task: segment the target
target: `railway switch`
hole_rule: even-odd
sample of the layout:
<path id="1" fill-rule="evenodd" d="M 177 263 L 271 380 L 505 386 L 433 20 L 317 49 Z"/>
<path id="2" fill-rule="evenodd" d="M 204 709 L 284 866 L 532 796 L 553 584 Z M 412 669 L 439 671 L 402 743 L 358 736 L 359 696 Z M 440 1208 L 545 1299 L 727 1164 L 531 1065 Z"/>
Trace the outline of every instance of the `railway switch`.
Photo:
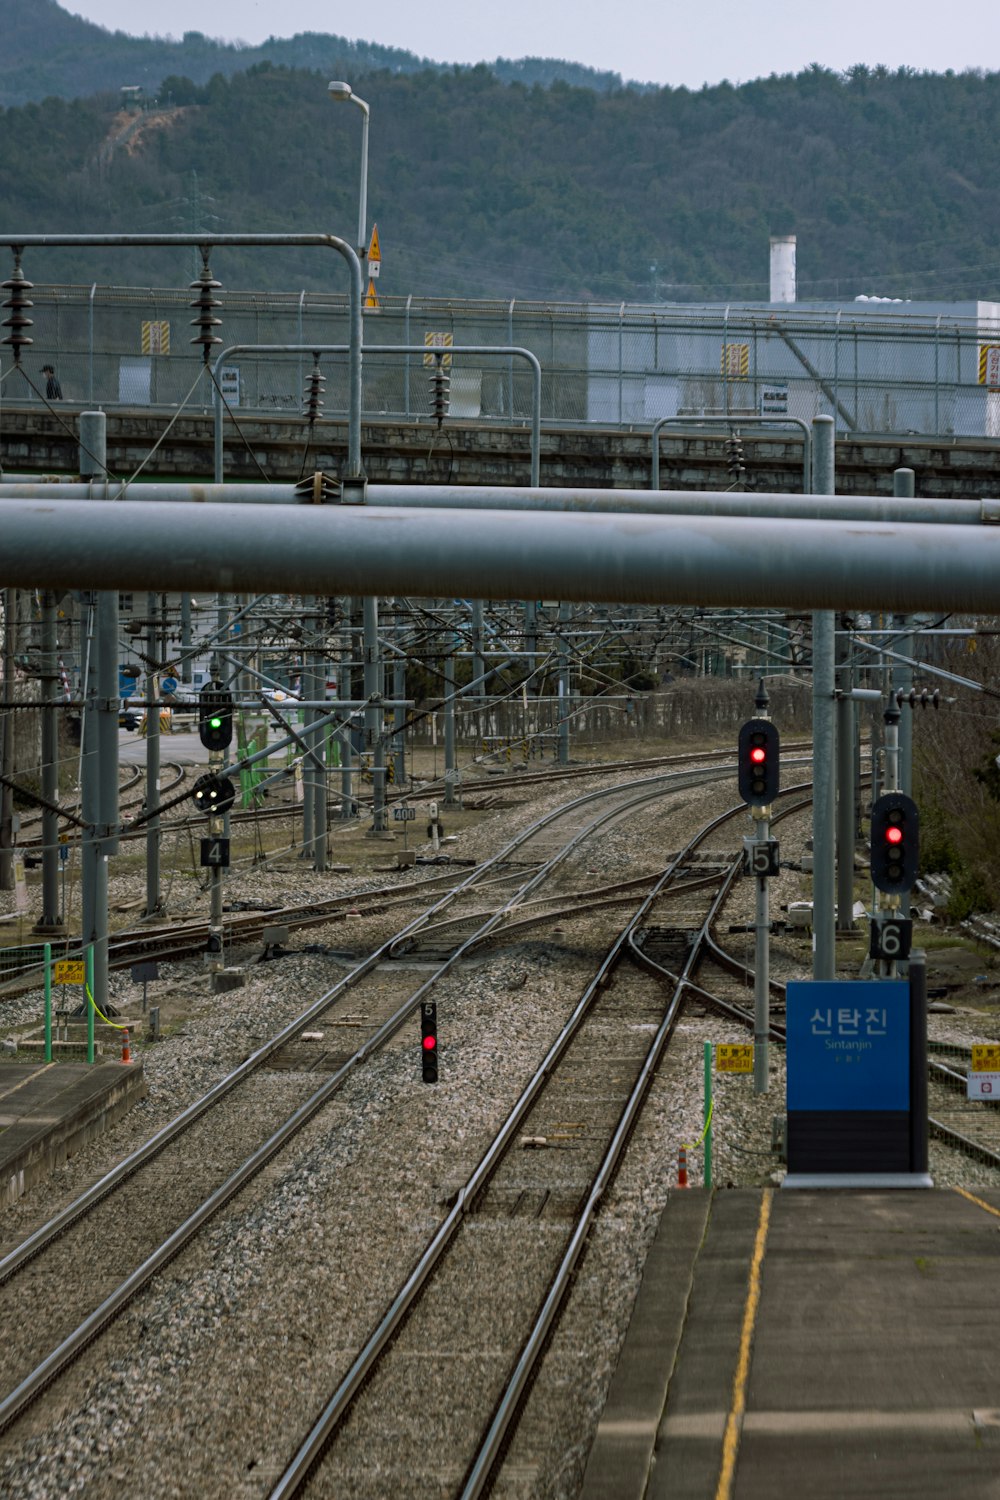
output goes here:
<path id="1" fill-rule="evenodd" d="M 901 792 L 888 792 L 877 799 L 872 808 L 871 818 L 870 863 L 872 880 L 876 888 L 885 894 L 900 895 L 911 891 L 917 878 L 919 847 L 919 813 L 916 805 L 910 797 Z"/>
<path id="2" fill-rule="evenodd" d="M 777 796 L 779 785 L 779 763 L 780 739 L 777 727 L 769 720 L 757 718 L 749 720 L 741 726 L 738 742 L 738 783 L 740 796 L 749 806 L 769 806 Z"/>

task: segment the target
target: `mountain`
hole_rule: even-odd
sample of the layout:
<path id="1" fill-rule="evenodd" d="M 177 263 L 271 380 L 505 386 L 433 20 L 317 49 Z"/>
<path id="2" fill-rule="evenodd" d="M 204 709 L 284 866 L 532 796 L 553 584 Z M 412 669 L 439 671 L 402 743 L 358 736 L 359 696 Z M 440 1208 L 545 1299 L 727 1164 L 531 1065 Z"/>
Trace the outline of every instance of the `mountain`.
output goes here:
<path id="1" fill-rule="evenodd" d="M 622 301 L 767 300 L 769 234 L 798 235 L 799 298 L 847 299 L 864 292 L 903 299 L 1000 299 L 1000 197 L 1000 73 L 926 74 L 859 67 L 841 75 L 819 67 L 741 85 L 647 91 L 504 82 L 484 64 L 473 69 L 341 69 L 371 106 L 369 224 L 377 220 L 383 253 L 380 295 Z M 357 222 L 360 115 L 330 102 L 325 86 L 334 69 L 302 70 L 263 61 L 227 76 L 217 69 L 203 85 L 177 72 L 159 79 L 145 112 L 123 113 L 118 91 L 70 100 L 55 97 L 0 111 L 0 239 L 41 232 L 336 232 L 353 242 Z M 24 273 L 35 282 L 188 284 L 191 253 L 46 250 L 27 253 Z M 342 276 L 317 252 L 228 250 L 213 257 L 213 271 L 226 286 L 257 290 L 342 289 Z M 53 0 L 0 0 L 0 16 L 71 22 Z M 50 59 L 71 43 L 52 36 Z M 9 37 L 23 48 L 23 26 Z"/>
<path id="2" fill-rule="evenodd" d="M 173 73 L 204 85 L 216 72 L 228 76 L 264 62 L 295 69 L 310 69 L 349 79 L 377 69 L 402 74 L 430 69 L 453 71 L 453 65 L 431 62 L 405 50 L 329 35 L 305 32 L 288 39 L 271 38 L 257 46 L 220 42 L 190 30 L 178 41 L 162 37 L 137 37 L 110 31 L 64 10 L 55 0 L 0 0 L 0 106 L 22 105 L 49 97 L 76 98 L 136 85 L 154 94 L 163 78 Z M 622 86 L 621 76 L 558 60 L 529 58 L 513 61 L 499 58 L 489 68 L 502 81 L 549 84 L 557 80 L 604 90 Z"/>

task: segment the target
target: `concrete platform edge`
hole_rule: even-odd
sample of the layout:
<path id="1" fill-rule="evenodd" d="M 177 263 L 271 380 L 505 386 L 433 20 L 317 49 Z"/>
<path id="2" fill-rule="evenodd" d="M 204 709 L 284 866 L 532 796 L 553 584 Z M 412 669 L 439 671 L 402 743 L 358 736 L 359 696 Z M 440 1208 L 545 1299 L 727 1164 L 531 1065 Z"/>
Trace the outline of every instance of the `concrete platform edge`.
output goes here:
<path id="1" fill-rule="evenodd" d="M 0 1139 L 0 1203 L 12 1204 L 89 1141 L 102 1133 L 137 1102 L 146 1096 L 147 1086 L 141 1064 L 124 1065 L 116 1063 L 87 1069 L 85 1077 L 77 1084 L 62 1091 L 62 1096 L 52 1101 L 55 1118 L 47 1112 L 42 1120 L 35 1121 L 30 1113 L 5 1129 Z M 68 1065 L 60 1065 L 58 1072 Z"/>
<path id="2" fill-rule="evenodd" d="M 579 1500 L 638 1500 L 645 1492 L 659 1425 L 682 1337 L 695 1268 L 706 1233 L 712 1200 L 711 1191 L 691 1190 L 671 1194 L 650 1247 L 628 1329 L 587 1463 Z"/>

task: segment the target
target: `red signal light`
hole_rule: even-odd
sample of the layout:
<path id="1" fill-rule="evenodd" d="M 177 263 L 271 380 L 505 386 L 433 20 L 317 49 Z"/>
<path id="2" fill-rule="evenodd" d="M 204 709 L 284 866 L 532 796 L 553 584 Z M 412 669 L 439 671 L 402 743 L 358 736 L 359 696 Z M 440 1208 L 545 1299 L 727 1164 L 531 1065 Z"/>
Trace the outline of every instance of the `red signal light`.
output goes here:
<path id="1" fill-rule="evenodd" d="M 903 832 L 898 826 L 890 826 L 885 831 L 885 837 L 887 842 L 894 845 L 900 844 L 903 839 Z"/>
<path id="2" fill-rule="evenodd" d="M 424 1083 L 436 1084 L 438 1079 L 437 1035 L 436 1016 L 436 1001 L 424 1001 L 421 1006 L 421 1032 L 422 1048 L 421 1067 L 422 1079 Z"/>
<path id="3" fill-rule="evenodd" d="M 752 719 L 742 725 L 739 732 L 737 765 L 739 794 L 747 806 L 767 806 L 777 797 L 779 785 L 779 763 L 780 743 L 777 729 L 769 720 Z"/>

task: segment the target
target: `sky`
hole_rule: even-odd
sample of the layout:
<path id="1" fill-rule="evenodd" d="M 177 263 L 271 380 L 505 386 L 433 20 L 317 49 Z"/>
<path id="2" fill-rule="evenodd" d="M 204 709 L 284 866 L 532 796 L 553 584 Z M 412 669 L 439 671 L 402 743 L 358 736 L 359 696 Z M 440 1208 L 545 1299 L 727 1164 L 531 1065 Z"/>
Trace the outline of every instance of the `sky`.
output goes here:
<path id="1" fill-rule="evenodd" d="M 993 0 L 843 0 L 831 8 L 813 0 L 700 0 L 623 0 L 434 0 L 421 6 L 412 0 L 382 0 L 369 8 L 315 0 L 210 0 L 59 0 L 64 9 L 113 30 L 178 38 L 190 29 L 221 40 L 257 43 L 269 37 L 312 31 L 403 48 L 435 61 L 468 63 L 529 56 L 555 57 L 621 73 L 623 79 L 695 88 L 727 79 L 736 83 L 774 73 L 797 72 L 815 62 L 840 72 L 856 63 L 927 70 L 1000 69 L 1000 4 Z"/>

